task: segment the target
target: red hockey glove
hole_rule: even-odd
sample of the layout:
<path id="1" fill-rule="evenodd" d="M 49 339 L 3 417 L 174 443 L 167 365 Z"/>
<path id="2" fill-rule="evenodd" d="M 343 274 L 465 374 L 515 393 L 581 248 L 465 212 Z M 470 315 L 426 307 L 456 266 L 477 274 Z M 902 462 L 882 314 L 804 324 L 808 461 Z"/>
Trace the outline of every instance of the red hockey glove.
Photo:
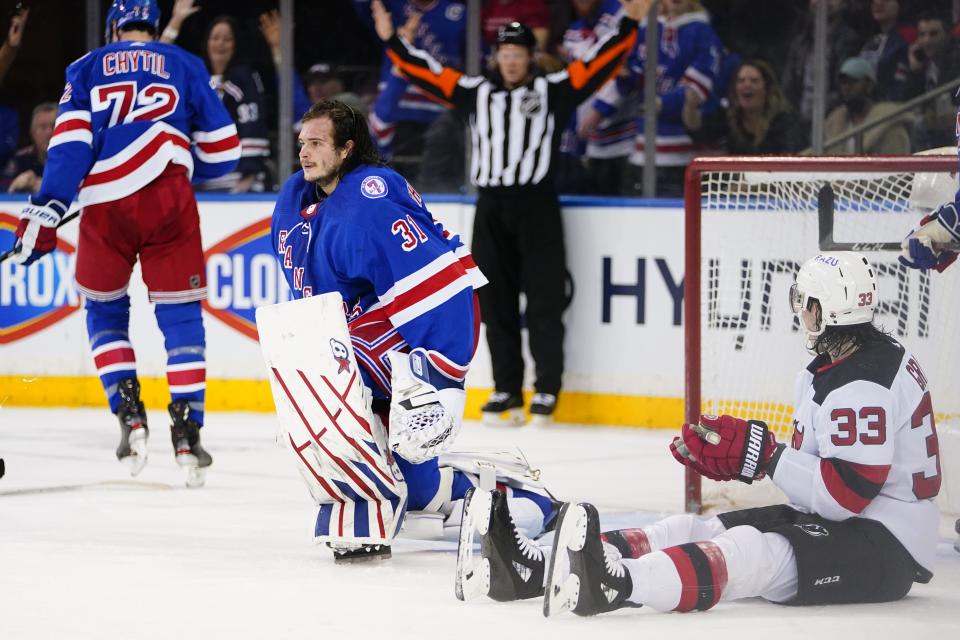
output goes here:
<path id="1" fill-rule="evenodd" d="M 731 479 L 727 477 L 718 476 L 702 466 L 699 461 L 694 458 L 681 437 L 677 436 L 673 440 L 670 445 L 670 451 L 674 458 L 683 465 L 692 469 L 701 475 L 710 479 L 720 481 Z"/>
<path id="2" fill-rule="evenodd" d="M 690 456 L 703 468 L 715 479 L 732 480 L 737 479 L 749 484 L 765 475 L 767 468 L 777 451 L 777 441 L 764 422 L 755 420 L 747 421 L 731 416 L 701 415 L 699 425 L 684 424 L 681 436 Z"/>

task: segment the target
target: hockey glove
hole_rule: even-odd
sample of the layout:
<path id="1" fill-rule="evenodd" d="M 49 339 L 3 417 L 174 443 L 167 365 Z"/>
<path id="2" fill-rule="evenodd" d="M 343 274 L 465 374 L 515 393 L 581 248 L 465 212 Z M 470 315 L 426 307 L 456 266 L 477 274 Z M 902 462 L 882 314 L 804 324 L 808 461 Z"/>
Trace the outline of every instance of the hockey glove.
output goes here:
<path id="1" fill-rule="evenodd" d="M 417 348 L 408 355 L 397 352 L 389 352 L 392 368 L 392 390 L 389 443 L 392 450 L 409 462 L 419 463 L 435 457 L 452 446 L 462 422 L 465 394 L 462 380 L 456 380 L 447 376 L 434 365 L 425 349 Z"/>
<path id="2" fill-rule="evenodd" d="M 675 436 L 670 445 L 670 449 L 671 453 L 676 460 L 685 466 L 692 469 L 701 475 L 710 479 L 719 481 L 728 480 L 731 478 L 719 476 L 702 466 L 698 460 L 694 458 L 681 437 Z"/>
<path id="3" fill-rule="evenodd" d="M 947 203 L 923 218 L 920 223 L 903 241 L 901 254 L 899 258 L 900 263 L 908 267 L 922 270 L 935 269 L 940 273 L 957 259 L 957 252 L 960 248 L 960 223 L 955 203 Z"/>
<path id="4" fill-rule="evenodd" d="M 754 480 L 763 478 L 767 468 L 777 451 L 777 441 L 764 422 L 755 420 L 747 421 L 731 416 L 701 415 L 699 425 L 683 424 L 681 438 L 691 458 L 707 472 L 707 477 L 723 480 L 739 480 L 749 484 Z"/>
<path id="5" fill-rule="evenodd" d="M 30 203 L 22 210 L 16 233 L 17 241 L 10 261 L 28 266 L 56 248 L 56 230 L 65 210 L 60 210 L 59 203 L 54 200 L 44 206 Z"/>

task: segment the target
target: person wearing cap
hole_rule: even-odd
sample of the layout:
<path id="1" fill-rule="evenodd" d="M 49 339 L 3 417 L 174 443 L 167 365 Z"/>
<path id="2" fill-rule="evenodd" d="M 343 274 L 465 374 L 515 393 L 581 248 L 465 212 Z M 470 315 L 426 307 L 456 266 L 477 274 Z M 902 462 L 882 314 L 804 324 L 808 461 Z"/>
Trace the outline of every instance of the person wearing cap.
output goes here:
<path id="1" fill-rule="evenodd" d="M 496 68 L 490 77 L 468 76 L 443 65 L 396 33 L 392 19 L 380 0 L 372 1 L 376 34 L 387 43 L 387 52 L 397 71 L 469 122 L 472 142 L 471 179 L 478 191 L 473 233 L 473 257 L 491 283 L 478 292 L 491 355 L 495 392 L 482 410 L 490 422 L 522 422 L 524 366 L 521 348 L 520 292 L 524 292 L 527 302 L 525 315 L 536 372 L 530 412 L 546 421 L 554 414 L 563 370 L 563 311 L 567 303 L 565 247 L 559 203 L 553 178 L 560 137 L 575 108 L 618 72 L 637 39 L 638 22 L 649 10 L 651 0 L 621 0 L 625 10 L 617 31 L 610 34 L 583 58 L 571 62 L 563 71 L 540 76 L 532 62 L 536 43 L 532 29 L 520 23 L 509 23 L 498 31 L 495 56 Z"/>
<path id="2" fill-rule="evenodd" d="M 897 105 L 891 102 L 875 102 L 876 76 L 873 67 L 862 57 L 852 57 L 844 61 L 840 68 L 838 80 L 841 104 L 828 115 L 824 125 L 826 139 L 831 139 L 866 122 L 882 118 L 897 109 Z M 905 117 L 891 120 L 865 131 L 862 136 L 862 147 L 858 148 L 855 136 L 824 150 L 827 154 L 842 155 L 858 154 L 873 155 L 908 154 L 911 150 L 909 120 Z"/>

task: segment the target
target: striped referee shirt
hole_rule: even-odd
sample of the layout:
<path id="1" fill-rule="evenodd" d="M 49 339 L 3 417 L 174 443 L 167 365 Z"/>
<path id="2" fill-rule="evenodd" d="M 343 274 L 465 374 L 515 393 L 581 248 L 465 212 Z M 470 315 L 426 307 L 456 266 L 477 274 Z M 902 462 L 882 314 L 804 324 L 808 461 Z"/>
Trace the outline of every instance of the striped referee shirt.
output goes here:
<path id="1" fill-rule="evenodd" d="M 597 43 L 583 58 L 573 61 L 562 71 L 532 78 L 524 85 L 511 89 L 483 76 L 467 76 L 454 69 L 443 66 L 424 51 L 417 49 L 395 34 L 388 43 L 388 55 L 397 69 L 409 80 L 435 98 L 454 109 L 470 123 L 472 142 L 471 181 L 479 188 L 524 189 L 543 183 L 551 185 L 553 159 L 559 147 L 561 135 L 577 106 L 588 98 L 617 73 L 637 39 L 638 23 L 624 15 L 618 30 Z"/>

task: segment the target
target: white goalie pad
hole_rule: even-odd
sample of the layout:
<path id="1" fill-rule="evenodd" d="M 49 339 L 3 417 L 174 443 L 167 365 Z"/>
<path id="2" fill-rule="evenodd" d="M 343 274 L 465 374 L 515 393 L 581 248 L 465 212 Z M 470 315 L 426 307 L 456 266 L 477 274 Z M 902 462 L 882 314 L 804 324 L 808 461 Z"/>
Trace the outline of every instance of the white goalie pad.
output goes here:
<path id="1" fill-rule="evenodd" d="M 320 508 L 315 535 L 315 541 L 348 544 L 388 544 L 399 530 L 407 498 L 406 484 L 390 453 L 384 427 L 371 410 L 369 393 L 365 388 L 357 366 L 346 323 L 341 296 L 337 292 L 257 308 L 256 315 L 260 343 L 284 440 L 311 495 Z"/>

